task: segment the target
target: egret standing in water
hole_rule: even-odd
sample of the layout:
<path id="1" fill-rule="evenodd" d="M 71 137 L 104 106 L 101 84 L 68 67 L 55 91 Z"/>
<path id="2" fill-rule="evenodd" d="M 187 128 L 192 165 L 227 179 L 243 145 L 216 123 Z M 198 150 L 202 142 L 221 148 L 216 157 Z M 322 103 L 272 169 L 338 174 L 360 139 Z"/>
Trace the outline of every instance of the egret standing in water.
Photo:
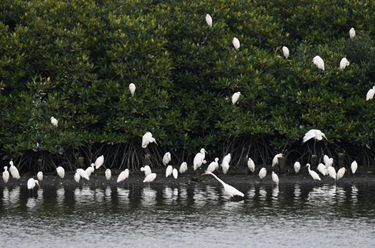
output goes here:
<path id="1" fill-rule="evenodd" d="M 206 163 L 205 156 L 206 150 L 203 148 L 201 148 L 200 152 L 196 154 L 193 160 L 193 165 L 194 171 L 201 167 L 201 165 Z"/>
<path id="2" fill-rule="evenodd" d="M 261 180 L 266 177 L 267 173 L 267 171 L 265 167 L 261 168 L 258 174 L 258 175 L 260 179 Z"/>
<path id="3" fill-rule="evenodd" d="M 20 179 L 20 175 L 18 169 L 14 166 L 13 161 L 11 161 L 9 162 L 10 166 L 9 170 L 11 175 L 12 175 L 12 177 L 16 179 Z"/>
<path id="4" fill-rule="evenodd" d="M 10 175 L 8 171 L 8 167 L 6 165 L 4 168 L 4 172 L 2 174 L 3 179 L 4 183 L 7 183 L 9 180 Z"/>
<path id="5" fill-rule="evenodd" d="M 296 161 L 294 164 L 294 170 L 296 174 L 300 171 L 301 166 L 300 162 Z"/>
<path id="6" fill-rule="evenodd" d="M 147 175 L 143 181 L 143 183 L 145 183 L 154 181 L 157 175 L 156 173 L 149 173 L 151 174 Z"/>
<path id="7" fill-rule="evenodd" d="M 58 175 L 60 178 L 64 178 L 65 174 L 65 171 L 63 167 L 59 166 L 56 168 L 56 171 Z"/>
<path id="8" fill-rule="evenodd" d="M 310 169 L 310 165 L 309 163 L 305 166 L 308 167 L 308 171 L 311 177 L 312 177 L 315 183 L 316 179 L 317 181 L 321 181 L 321 179 L 319 175 L 314 171 Z"/>
<path id="9" fill-rule="evenodd" d="M 110 180 L 112 175 L 111 174 L 111 170 L 110 169 L 106 169 L 105 174 L 106 179 L 109 180 Z"/>
<path id="10" fill-rule="evenodd" d="M 337 171 L 336 180 L 337 181 L 341 179 L 341 177 L 342 179 L 346 171 L 346 169 L 347 168 L 343 167 L 341 168 Z"/>
<path id="11" fill-rule="evenodd" d="M 279 179 L 278 175 L 274 172 L 272 170 L 272 181 L 277 185 L 279 185 Z"/>
<path id="12" fill-rule="evenodd" d="M 186 172 L 188 168 L 187 165 L 187 163 L 186 162 L 182 162 L 179 169 L 179 173 L 182 174 Z"/>
<path id="13" fill-rule="evenodd" d="M 39 185 L 37 186 L 40 187 L 38 180 L 36 180 L 32 178 L 30 178 L 27 182 L 27 188 L 30 190 L 34 189 L 35 185 Z"/>
<path id="14" fill-rule="evenodd" d="M 351 164 L 351 171 L 353 175 L 354 176 L 356 172 L 358 167 L 358 163 L 354 160 Z"/>
<path id="15" fill-rule="evenodd" d="M 38 181 L 42 181 L 43 179 L 43 173 L 44 172 L 40 171 L 37 173 L 37 177 Z"/>
<path id="16" fill-rule="evenodd" d="M 214 174 L 210 172 L 206 172 L 201 175 L 211 175 L 223 185 L 225 192 L 231 196 L 232 197 L 237 196 L 244 197 L 244 194 L 232 186 L 228 184 L 227 184 L 220 179 Z"/>
<path id="17" fill-rule="evenodd" d="M 129 177 L 129 169 L 126 169 L 120 173 L 117 179 L 117 183 L 121 182 L 122 181 L 123 181 Z"/>

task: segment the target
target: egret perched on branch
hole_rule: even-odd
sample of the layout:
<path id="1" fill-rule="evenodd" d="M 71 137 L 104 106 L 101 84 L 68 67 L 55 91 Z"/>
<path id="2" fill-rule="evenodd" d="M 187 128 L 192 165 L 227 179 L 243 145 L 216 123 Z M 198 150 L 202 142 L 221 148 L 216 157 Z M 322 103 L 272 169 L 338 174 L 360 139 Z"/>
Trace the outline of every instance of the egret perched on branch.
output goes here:
<path id="1" fill-rule="evenodd" d="M 304 135 L 302 143 L 304 143 L 311 139 L 313 139 L 317 141 L 321 141 L 324 137 L 327 141 L 328 140 L 324 133 L 321 131 L 317 129 L 312 129 L 310 130 Z"/>
<path id="2" fill-rule="evenodd" d="M 216 157 L 214 162 L 213 160 L 208 166 L 206 170 L 206 171 L 210 172 L 214 172 L 217 168 L 218 170 L 219 164 L 218 165 L 219 158 Z"/>
<path id="3" fill-rule="evenodd" d="M 98 169 L 103 165 L 104 161 L 104 155 L 102 155 L 98 157 L 95 162 L 95 168 Z"/>
<path id="4" fill-rule="evenodd" d="M 136 88 L 135 84 L 134 83 L 130 83 L 129 86 L 129 90 L 131 94 L 131 96 L 134 96 Z"/>
<path id="5" fill-rule="evenodd" d="M 343 70 L 348 66 L 350 65 L 348 64 L 350 64 L 348 60 L 344 57 L 344 58 L 341 59 L 340 64 L 340 69 Z"/>
<path id="6" fill-rule="evenodd" d="M 239 97 L 241 96 L 241 92 L 237 91 L 239 92 L 237 92 L 232 95 L 232 104 L 235 105 L 238 101 Z"/>
<path id="7" fill-rule="evenodd" d="M 38 181 L 42 181 L 43 179 L 43 173 L 44 172 L 40 171 L 37 173 L 37 177 Z"/>
<path id="8" fill-rule="evenodd" d="M 196 154 L 193 161 L 193 165 L 194 171 L 198 169 L 198 168 L 202 166 L 201 165 L 206 163 L 205 156 L 206 150 L 203 148 L 201 148 L 200 152 Z"/>
<path id="9" fill-rule="evenodd" d="M 283 45 L 282 50 L 283 54 L 286 59 L 288 58 L 290 53 L 289 54 L 289 50 L 288 47 L 284 46 Z"/>
<path id="10" fill-rule="evenodd" d="M 110 169 L 106 169 L 105 174 L 106 179 L 109 180 L 111 179 L 112 173 L 111 175 L 111 170 Z"/>
<path id="11" fill-rule="evenodd" d="M 272 170 L 272 174 L 271 178 L 272 176 L 272 181 L 277 185 L 279 185 L 279 179 L 278 175 L 274 172 Z"/>
<path id="12" fill-rule="evenodd" d="M 154 181 L 157 175 L 156 173 L 152 173 L 148 175 L 147 175 L 143 181 L 143 183 L 151 182 Z"/>
<path id="13" fill-rule="evenodd" d="M 20 179 L 20 175 L 18 169 L 14 166 L 13 161 L 11 161 L 9 162 L 10 166 L 9 170 L 11 175 L 12 175 L 12 177 L 16 179 Z"/>
<path id="14" fill-rule="evenodd" d="M 121 182 L 122 181 L 123 181 L 129 177 L 129 169 L 126 169 L 120 173 L 117 179 L 117 183 Z"/>
<path id="15" fill-rule="evenodd" d="M 8 167 L 6 166 L 4 166 L 4 173 L 3 171 L 2 176 L 5 184 L 6 183 L 10 180 L 9 179 L 10 175 L 8 171 Z"/>
<path id="16" fill-rule="evenodd" d="M 35 185 L 39 185 L 37 186 L 40 187 L 38 180 L 36 180 L 32 178 L 30 178 L 27 182 L 27 188 L 30 190 L 34 189 Z"/>
<path id="17" fill-rule="evenodd" d="M 238 50 L 240 47 L 240 42 L 238 38 L 234 37 L 232 41 L 232 43 L 235 49 Z"/>
<path id="18" fill-rule="evenodd" d="M 56 128 L 58 125 L 58 121 L 55 117 L 51 116 L 53 117 L 50 117 L 51 124 L 55 126 Z"/>
<path id="19" fill-rule="evenodd" d="M 187 163 L 186 162 L 182 162 L 179 169 L 179 173 L 182 174 L 186 172 L 188 168 L 187 165 Z"/>
<path id="20" fill-rule="evenodd" d="M 295 173 L 298 173 L 300 170 L 301 166 L 300 162 L 296 161 L 294 164 L 294 167 L 293 165 Z"/>
<path id="21" fill-rule="evenodd" d="M 349 37 L 352 39 L 356 36 L 356 32 L 354 28 L 352 27 L 349 31 Z"/>
<path id="22" fill-rule="evenodd" d="M 318 69 L 320 69 L 324 71 L 325 70 L 324 63 L 323 59 L 319 56 L 316 56 L 314 57 L 312 62 L 316 65 Z"/>
<path id="23" fill-rule="evenodd" d="M 282 158 L 283 156 L 283 154 L 281 153 L 277 154 L 276 154 L 273 159 L 272 162 L 272 167 L 273 167 L 278 164 L 279 164 L 279 158 Z"/>
<path id="24" fill-rule="evenodd" d="M 353 175 L 356 173 L 358 167 L 358 163 L 354 160 L 351 164 L 351 171 Z"/>
<path id="25" fill-rule="evenodd" d="M 206 172 L 201 175 L 211 175 L 223 185 L 225 192 L 231 196 L 231 197 L 238 196 L 244 197 L 244 194 L 232 186 L 228 184 L 227 184 L 220 179 L 214 174 L 210 172 Z"/>
<path id="26" fill-rule="evenodd" d="M 248 158 L 247 165 L 249 169 L 253 174 L 255 170 L 255 165 L 254 161 L 250 158 Z"/>
<path id="27" fill-rule="evenodd" d="M 261 169 L 258 174 L 259 178 L 262 179 L 266 177 L 267 173 L 267 171 L 265 167 L 261 168 Z"/>
<path id="28" fill-rule="evenodd" d="M 142 140 L 142 148 L 147 148 L 147 147 L 149 144 L 155 142 L 153 143 L 157 144 L 156 140 L 153 137 L 151 132 L 147 132 L 143 135 Z"/>
<path id="29" fill-rule="evenodd" d="M 205 19 L 207 24 L 211 29 L 213 22 L 212 17 L 208 14 L 207 13 Z"/>
<path id="30" fill-rule="evenodd" d="M 59 166 L 56 168 L 56 171 L 58 175 L 60 178 L 64 178 L 65 174 L 65 171 L 63 167 Z"/>
<path id="31" fill-rule="evenodd" d="M 308 171 L 310 175 L 313 179 L 314 181 L 319 180 L 317 181 L 321 181 L 321 179 L 319 175 L 314 171 L 310 169 L 310 165 L 311 164 L 307 163 L 306 167 L 308 167 Z"/>
<path id="32" fill-rule="evenodd" d="M 171 160 L 171 154 L 170 152 L 166 152 L 163 157 L 162 160 L 162 161 L 165 167 Z"/>
<path id="33" fill-rule="evenodd" d="M 373 99 L 373 98 L 375 94 L 375 86 L 374 86 L 367 92 L 366 97 L 366 99 L 367 101 Z"/>

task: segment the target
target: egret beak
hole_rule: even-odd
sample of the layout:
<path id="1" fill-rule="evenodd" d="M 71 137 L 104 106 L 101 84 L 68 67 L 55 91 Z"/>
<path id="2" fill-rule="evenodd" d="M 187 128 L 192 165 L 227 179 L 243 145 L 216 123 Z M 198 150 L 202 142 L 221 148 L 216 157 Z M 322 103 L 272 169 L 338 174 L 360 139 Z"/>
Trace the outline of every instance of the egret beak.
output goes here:
<path id="1" fill-rule="evenodd" d="M 40 185 L 38 181 L 37 186 L 38 184 L 38 188 L 40 188 Z"/>
<path id="2" fill-rule="evenodd" d="M 200 175 L 202 176 L 207 175 L 207 173 L 205 172 Z"/>
<path id="3" fill-rule="evenodd" d="M 327 137 L 324 135 L 323 134 L 323 138 L 324 138 L 328 141 Z"/>
<path id="4" fill-rule="evenodd" d="M 157 145 L 159 144 L 157 143 L 155 139 L 154 143 Z"/>

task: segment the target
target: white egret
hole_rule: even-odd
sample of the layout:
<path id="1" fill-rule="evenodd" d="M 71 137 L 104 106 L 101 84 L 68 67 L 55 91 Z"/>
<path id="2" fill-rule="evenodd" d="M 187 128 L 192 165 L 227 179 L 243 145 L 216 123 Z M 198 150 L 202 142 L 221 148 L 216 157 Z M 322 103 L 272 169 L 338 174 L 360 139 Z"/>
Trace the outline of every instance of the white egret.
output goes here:
<path id="1" fill-rule="evenodd" d="M 322 163 L 319 163 L 317 167 L 317 170 L 324 176 L 326 176 L 328 173 L 326 166 Z"/>
<path id="2" fill-rule="evenodd" d="M 193 160 L 193 165 L 194 171 L 198 169 L 198 168 L 202 166 L 201 165 L 206 163 L 207 162 L 203 159 L 205 159 L 205 155 L 206 151 L 204 148 L 201 148 L 200 152 L 196 154 Z"/>
<path id="3" fill-rule="evenodd" d="M 18 169 L 14 166 L 13 161 L 11 161 L 9 162 L 10 166 L 9 171 L 13 178 L 18 179 L 20 179 L 20 175 Z"/>
<path id="4" fill-rule="evenodd" d="M 351 171 L 353 175 L 356 173 L 358 167 L 358 163 L 354 160 L 351 164 Z"/>
<path id="5" fill-rule="evenodd" d="M 241 92 L 237 91 L 239 92 L 234 93 L 232 96 L 232 103 L 233 105 L 237 103 L 240 96 L 241 96 Z"/>
<path id="6" fill-rule="evenodd" d="M 335 180 L 336 180 L 337 176 L 337 174 L 335 168 L 333 166 L 329 166 L 328 168 L 327 166 L 328 175 Z"/>
<path id="7" fill-rule="evenodd" d="M 110 169 L 106 169 L 105 174 L 106 179 L 109 180 L 111 179 L 112 174 Z"/>
<path id="8" fill-rule="evenodd" d="M 51 124 L 55 126 L 56 128 L 58 125 L 58 121 L 55 117 L 51 116 L 53 117 L 50 117 Z"/>
<path id="9" fill-rule="evenodd" d="M 207 175 L 207 174 L 211 175 L 223 185 L 225 192 L 231 196 L 231 197 L 238 196 L 244 197 L 244 194 L 232 186 L 228 184 L 227 184 L 220 179 L 214 174 L 210 172 L 206 172 L 201 175 Z"/>
<path id="10" fill-rule="evenodd" d="M 162 161 L 164 165 L 164 166 L 168 165 L 168 164 L 171 160 L 171 154 L 170 152 L 166 152 L 163 157 L 162 160 Z"/>
<path id="11" fill-rule="evenodd" d="M 328 140 L 324 133 L 321 131 L 317 129 L 312 129 L 310 130 L 304 135 L 302 143 L 304 143 L 311 139 L 316 139 L 314 140 L 321 141 L 324 137 L 327 141 Z"/>
<path id="12" fill-rule="evenodd" d="M 147 132 L 143 135 L 142 140 L 142 148 L 147 148 L 147 147 L 149 144 L 155 142 L 153 143 L 157 144 L 156 140 L 153 137 L 151 132 Z"/>
<path id="13" fill-rule="evenodd" d="M 341 177 L 342 179 L 346 171 L 346 169 L 347 168 L 343 167 L 341 168 L 337 171 L 336 180 L 336 181 L 341 179 Z"/>
<path id="14" fill-rule="evenodd" d="M 166 169 L 165 176 L 168 177 L 172 174 L 173 170 L 173 169 L 172 165 L 168 165 Z"/>
<path id="15" fill-rule="evenodd" d="M 253 174 L 255 170 L 255 165 L 254 161 L 250 158 L 248 158 L 247 165 L 249 169 Z"/>
<path id="16" fill-rule="evenodd" d="M 374 86 L 367 92 L 366 97 L 367 102 L 368 100 L 372 100 L 375 94 L 375 86 Z"/>
<path id="17" fill-rule="evenodd" d="M 295 173 L 298 173 L 300 170 L 301 166 L 300 162 L 296 161 L 294 164 L 294 167 L 293 165 Z"/>
<path id="18" fill-rule="evenodd" d="M 334 161 L 333 158 L 329 158 L 326 154 L 325 156 L 324 154 L 323 161 L 327 169 L 329 166 L 332 166 Z"/>
<path id="19" fill-rule="evenodd" d="M 213 21 L 211 16 L 208 14 L 207 13 L 205 19 L 207 24 L 211 29 Z"/>
<path id="20" fill-rule="evenodd" d="M 240 47 L 240 42 L 238 38 L 234 37 L 232 41 L 232 43 L 235 49 L 238 50 Z"/>
<path id="21" fill-rule="evenodd" d="M 94 163 L 90 163 L 92 164 L 88 167 L 87 167 L 85 171 L 88 176 L 89 177 L 90 177 L 92 173 L 93 173 L 95 169 L 93 168 L 95 168 L 95 164 Z"/>
<path id="22" fill-rule="evenodd" d="M 350 63 L 345 57 L 341 59 L 340 64 L 340 69 L 343 70 L 348 66 L 349 66 Z"/>
<path id="23" fill-rule="evenodd" d="M 278 175 L 274 172 L 272 170 L 272 174 L 271 178 L 272 176 L 272 181 L 277 185 L 279 185 L 279 179 Z"/>
<path id="24" fill-rule="evenodd" d="M 79 173 L 79 172 L 76 171 L 74 175 L 74 179 L 78 184 L 79 182 L 81 177 Z"/>
<path id="25" fill-rule="evenodd" d="M 285 58 L 288 58 L 289 56 L 289 51 L 288 47 L 284 46 L 283 45 L 282 50 L 283 54 Z"/>
<path id="26" fill-rule="evenodd" d="M 175 179 L 179 178 L 178 177 L 178 170 L 175 168 L 173 168 L 172 174 Z"/>
<path id="27" fill-rule="evenodd" d="M 38 180 L 36 180 L 32 178 L 30 178 L 27 182 L 27 188 L 30 190 L 34 189 L 35 185 L 39 185 L 37 186 L 40 187 Z"/>
<path id="28" fill-rule="evenodd" d="M 279 158 L 282 158 L 283 156 L 283 154 L 281 153 L 277 154 L 276 154 L 273 159 L 272 162 L 272 167 L 273 167 L 278 164 L 279 164 Z"/>
<path id="29" fill-rule="evenodd" d="M 157 175 L 156 173 L 152 173 L 148 175 L 147 175 L 143 181 L 143 183 L 150 182 L 154 181 Z"/>
<path id="30" fill-rule="evenodd" d="M 186 172 L 188 168 L 187 165 L 187 163 L 186 162 L 182 162 L 179 169 L 179 173 L 182 174 Z"/>
<path id="31" fill-rule="evenodd" d="M 42 181 L 43 179 L 43 173 L 44 172 L 40 171 L 37 173 L 37 177 L 38 181 Z"/>
<path id="32" fill-rule="evenodd" d="M 134 96 L 136 88 L 135 84 L 134 83 L 130 83 L 129 86 L 129 90 L 131 94 L 131 96 Z"/>
<path id="33" fill-rule="evenodd" d="M 2 176 L 5 184 L 6 183 L 10 180 L 9 179 L 10 175 L 8 171 L 8 167 L 6 166 L 4 166 L 4 173 L 3 171 Z"/>
<path id="34" fill-rule="evenodd" d="M 314 171 L 310 169 L 310 165 L 311 164 L 307 163 L 306 167 L 308 167 L 308 171 L 310 175 L 313 179 L 314 181 L 319 180 L 317 181 L 321 181 L 321 179 L 319 175 Z"/>
<path id="35" fill-rule="evenodd" d="M 259 172 L 258 175 L 260 179 L 262 179 L 266 177 L 267 173 L 267 171 L 265 167 L 262 167 Z"/>
<path id="36" fill-rule="evenodd" d="M 65 174 L 65 171 L 63 167 L 59 166 L 56 168 L 56 171 L 58 175 L 60 178 L 64 178 Z"/>
<path id="37" fill-rule="evenodd" d="M 85 178 L 83 179 L 89 180 L 89 177 L 85 170 L 84 170 L 80 168 L 79 168 L 75 171 L 79 173 L 80 177 Z"/>
<path id="38" fill-rule="evenodd" d="M 98 157 L 95 161 L 95 169 L 99 169 L 104 163 L 104 155 L 102 155 Z"/>
<path id="39" fill-rule="evenodd" d="M 316 65 L 318 69 L 320 69 L 324 71 L 325 70 L 324 63 L 323 59 L 319 56 L 316 56 L 314 57 L 312 62 Z"/>
<path id="40" fill-rule="evenodd" d="M 213 172 L 218 168 L 219 164 L 218 165 L 219 158 L 216 157 L 214 162 L 213 160 L 208 166 L 206 170 L 206 171 Z"/>
<path id="41" fill-rule="evenodd" d="M 140 170 L 144 172 L 144 175 L 147 176 L 152 173 L 150 166 L 146 165 L 140 168 Z"/>
<path id="42" fill-rule="evenodd" d="M 221 164 L 222 170 L 224 175 L 225 174 L 228 172 L 228 171 L 230 167 L 229 163 L 227 161 L 223 161 Z"/>
<path id="43" fill-rule="evenodd" d="M 120 173 L 117 179 L 117 183 L 121 182 L 122 181 L 123 181 L 129 177 L 129 169 L 126 169 Z"/>
<path id="44" fill-rule="evenodd" d="M 349 31 L 349 36 L 351 39 L 355 37 L 356 36 L 356 32 L 354 28 L 352 27 Z"/>

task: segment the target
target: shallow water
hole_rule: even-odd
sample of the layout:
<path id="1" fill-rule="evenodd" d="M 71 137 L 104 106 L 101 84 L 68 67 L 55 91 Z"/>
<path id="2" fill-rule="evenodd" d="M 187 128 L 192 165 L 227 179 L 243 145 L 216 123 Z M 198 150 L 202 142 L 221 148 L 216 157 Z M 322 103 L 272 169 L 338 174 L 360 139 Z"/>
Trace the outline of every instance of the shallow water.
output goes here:
<path id="1" fill-rule="evenodd" d="M 33 192 L 28 191 L 25 186 L 20 186 L 0 188 L 0 228 L 2 232 L 0 246 L 5 247 L 298 247 L 373 247 L 375 243 L 375 185 L 366 183 L 340 186 L 324 184 L 320 185 L 307 185 L 293 184 L 277 187 L 270 185 L 243 185 L 236 187 L 246 194 L 243 200 L 232 200 L 225 193 L 220 185 L 207 185 L 200 183 L 174 186 L 153 185 L 149 186 L 126 184 L 120 187 L 106 186 L 95 188 L 89 186 L 71 187 L 44 187 Z"/>

